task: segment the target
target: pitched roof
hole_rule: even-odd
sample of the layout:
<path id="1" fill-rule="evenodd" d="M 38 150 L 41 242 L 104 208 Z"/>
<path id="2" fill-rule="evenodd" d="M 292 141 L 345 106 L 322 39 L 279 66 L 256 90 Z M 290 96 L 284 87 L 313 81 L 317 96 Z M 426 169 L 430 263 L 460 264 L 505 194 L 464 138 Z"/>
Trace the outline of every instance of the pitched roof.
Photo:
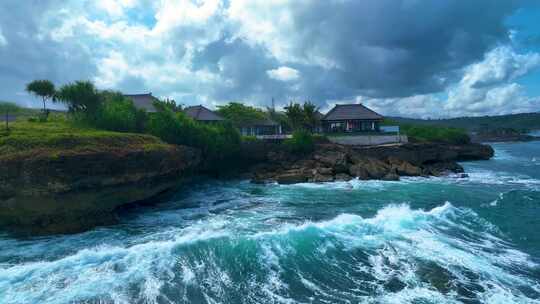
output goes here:
<path id="1" fill-rule="evenodd" d="M 383 119 L 383 116 L 373 111 L 366 107 L 361 104 L 347 104 L 343 105 L 337 105 L 324 116 L 322 120 L 326 121 L 343 120 L 379 120 Z"/>
<path id="2" fill-rule="evenodd" d="M 152 97 L 152 93 L 149 93 L 145 94 L 125 94 L 124 97 L 129 98 L 133 101 L 134 106 L 140 109 L 144 109 L 148 112 L 157 112 L 157 111 L 153 104 L 153 103 L 158 99 L 153 96 Z"/>
<path id="3" fill-rule="evenodd" d="M 224 120 L 224 118 L 212 111 L 205 107 L 201 105 L 197 105 L 199 106 L 191 106 L 184 109 L 184 111 L 187 115 L 195 120 L 202 121 L 220 121 Z"/>

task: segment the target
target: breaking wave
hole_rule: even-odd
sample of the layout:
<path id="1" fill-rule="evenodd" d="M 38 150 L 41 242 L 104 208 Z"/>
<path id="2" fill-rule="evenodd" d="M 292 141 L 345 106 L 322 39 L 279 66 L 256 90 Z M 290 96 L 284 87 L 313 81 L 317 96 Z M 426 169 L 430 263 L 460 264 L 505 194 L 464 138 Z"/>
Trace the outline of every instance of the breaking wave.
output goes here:
<path id="1" fill-rule="evenodd" d="M 538 272 L 538 267 L 528 255 L 515 249 L 503 240 L 497 228 L 481 218 L 470 209 L 458 208 L 447 202 L 430 210 L 412 209 L 406 204 L 386 206 L 369 218 L 343 213 L 329 220 L 304 222 L 299 224 L 283 223 L 260 231 L 258 223 L 247 218 L 218 215 L 185 228 L 172 228 L 147 237 L 143 242 L 129 246 L 103 245 L 85 249 L 57 259 L 0 266 L 0 303 L 187 303 L 191 302 L 212 303 L 346 303 L 356 302 L 377 303 L 460 303 L 464 301 L 498 303 L 531 302 L 540 296 L 539 282 L 529 278 L 530 273 Z"/>

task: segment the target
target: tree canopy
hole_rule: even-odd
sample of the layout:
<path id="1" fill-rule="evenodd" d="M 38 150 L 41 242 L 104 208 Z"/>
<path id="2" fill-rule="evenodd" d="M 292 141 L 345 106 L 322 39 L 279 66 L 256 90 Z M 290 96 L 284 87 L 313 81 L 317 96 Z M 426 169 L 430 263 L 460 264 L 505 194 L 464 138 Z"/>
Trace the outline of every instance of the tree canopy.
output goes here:
<path id="1" fill-rule="evenodd" d="M 103 101 L 103 96 L 94 85 L 91 81 L 77 81 L 76 82 L 64 85 L 58 92 L 58 98 L 67 105 L 70 113 L 78 114 L 82 114 L 89 119 L 95 119 Z"/>
<path id="2" fill-rule="evenodd" d="M 301 105 L 298 103 L 290 102 L 288 106 L 285 107 L 285 113 L 288 119 L 289 124 L 294 130 L 298 130 L 302 129 L 312 131 L 319 123 L 318 111 L 318 107 L 310 102 L 308 101 Z"/>
<path id="3" fill-rule="evenodd" d="M 46 101 L 50 99 L 54 100 L 56 92 L 54 84 L 48 80 L 35 80 L 29 83 L 28 83 L 26 87 L 26 91 L 37 96 L 41 97 L 43 101 L 43 107 L 44 113 L 46 110 Z"/>
<path id="4" fill-rule="evenodd" d="M 237 127 L 249 124 L 268 119 L 268 117 L 266 113 L 260 109 L 242 104 L 240 103 L 232 102 L 228 104 L 223 106 L 218 106 L 217 112 L 222 116 L 230 121 L 233 125 Z"/>

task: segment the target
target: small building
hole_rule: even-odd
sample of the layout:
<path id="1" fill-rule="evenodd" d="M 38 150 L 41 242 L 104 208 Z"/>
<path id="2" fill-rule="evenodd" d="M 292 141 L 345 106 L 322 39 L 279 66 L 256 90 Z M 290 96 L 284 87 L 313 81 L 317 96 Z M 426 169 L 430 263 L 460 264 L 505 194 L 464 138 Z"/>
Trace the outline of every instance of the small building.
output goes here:
<path id="1" fill-rule="evenodd" d="M 337 105 L 332 109 L 321 119 L 323 131 L 327 133 L 356 132 L 380 132 L 380 123 L 383 121 L 384 117 L 361 104 L 346 104 L 344 105 Z"/>
<path id="2" fill-rule="evenodd" d="M 282 134 L 282 130 L 281 125 L 276 122 L 272 120 L 267 118 L 267 119 L 251 122 L 243 124 L 239 127 L 241 134 L 245 136 L 271 136 L 278 135 Z"/>
<path id="3" fill-rule="evenodd" d="M 148 112 L 153 113 L 157 112 L 157 110 L 154 105 L 154 102 L 159 101 L 156 97 L 153 96 L 151 92 L 150 93 L 142 94 L 126 94 L 123 96 L 132 100 L 135 107 L 139 109 L 143 109 L 147 111 Z"/>
<path id="4" fill-rule="evenodd" d="M 224 121 L 226 120 L 221 116 L 213 111 L 201 105 L 196 105 L 198 106 L 194 106 L 186 107 L 184 110 L 185 114 L 195 120 L 201 122 L 208 123 L 212 123 Z"/>

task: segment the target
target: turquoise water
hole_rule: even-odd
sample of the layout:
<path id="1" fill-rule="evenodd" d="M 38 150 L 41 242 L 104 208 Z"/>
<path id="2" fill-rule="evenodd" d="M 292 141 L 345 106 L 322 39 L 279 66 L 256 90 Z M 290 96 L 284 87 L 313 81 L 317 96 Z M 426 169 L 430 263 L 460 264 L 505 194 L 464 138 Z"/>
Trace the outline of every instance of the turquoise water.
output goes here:
<path id="1" fill-rule="evenodd" d="M 495 144 L 496 154 L 493 160 L 463 163 L 470 178 L 409 178 L 399 182 L 357 181 L 324 184 L 276 185 L 254 185 L 245 181 L 211 182 L 185 187 L 171 201 L 124 214 L 120 224 L 75 235 L 20 239 L 0 235 L 0 303 L 540 303 L 540 142 Z"/>

